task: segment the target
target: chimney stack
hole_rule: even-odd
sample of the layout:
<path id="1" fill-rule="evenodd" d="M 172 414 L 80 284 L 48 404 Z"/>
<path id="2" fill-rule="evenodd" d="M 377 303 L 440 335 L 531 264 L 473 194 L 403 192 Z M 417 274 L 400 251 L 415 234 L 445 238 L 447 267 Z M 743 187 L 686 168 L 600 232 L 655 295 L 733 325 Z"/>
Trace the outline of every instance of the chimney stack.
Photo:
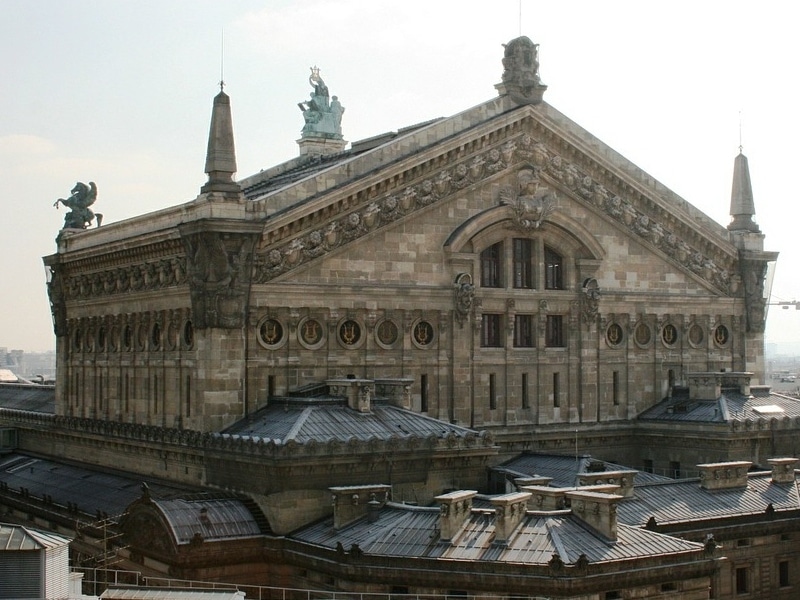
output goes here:
<path id="1" fill-rule="evenodd" d="M 733 461 L 731 462 L 711 463 L 696 465 L 700 472 L 700 481 L 702 489 L 711 490 L 730 489 L 743 487 L 747 487 L 747 476 L 749 468 L 753 465 L 751 461 Z"/>
<path id="2" fill-rule="evenodd" d="M 473 498 L 477 495 L 477 491 L 469 490 L 453 491 L 433 498 L 440 503 L 440 516 L 439 520 L 440 530 L 440 538 L 444 541 L 450 541 L 455 537 L 471 514 Z"/>
<path id="3" fill-rule="evenodd" d="M 355 486 L 347 486 L 331 487 L 334 516 L 334 529 L 338 530 L 355 521 L 365 516 L 371 516 L 372 520 L 377 519 L 376 512 L 387 502 L 391 487 L 391 485 L 379 485 Z"/>
<path id="4" fill-rule="evenodd" d="M 632 470 L 619 470 L 617 471 L 607 471 L 592 473 L 579 473 L 578 476 L 580 486 L 613 485 L 618 487 L 618 493 L 626 498 L 633 497 L 634 493 L 633 482 L 638 471 Z"/>
<path id="5" fill-rule="evenodd" d="M 772 468 L 772 483 L 793 483 L 795 480 L 795 467 L 798 461 L 798 458 L 775 458 L 771 459 L 767 459 Z"/>
<path id="6" fill-rule="evenodd" d="M 566 496 L 571 502 L 572 513 L 602 535 L 611 540 L 617 540 L 617 503 L 624 498 L 620 495 L 578 490 L 566 492 Z"/>
<path id="7" fill-rule="evenodd" d="M 495 497 L 490 500 L 495 509 L 495 536 L 494 543 L 502 544 L 506 544 L 516 528 L 526 514 L 527 502 L 531 496 L 531 492 L 516 492 Z"/>

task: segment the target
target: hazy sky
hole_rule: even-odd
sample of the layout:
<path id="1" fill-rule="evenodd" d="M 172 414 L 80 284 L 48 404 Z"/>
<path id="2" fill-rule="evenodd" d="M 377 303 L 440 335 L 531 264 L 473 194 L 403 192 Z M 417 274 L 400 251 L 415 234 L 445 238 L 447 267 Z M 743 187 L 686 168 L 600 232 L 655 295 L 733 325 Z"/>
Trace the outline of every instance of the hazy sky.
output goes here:
<path id="1" fill-rule="evenodd" d="M 798 91 L 796 26 L 800 19 L 800 4 L 788 1 L 606 0 L 541 2 L 530 0 L 425 0 L 1 0 L 0 5 L 0 77 L 5 91 L 0 98 L 0 157 L 6 182 L 5 221 L 0 238 L 3 284 L 0 306 L 0 346 L 35 351 L 55 348 L 41 256 L 51 254 L 66 210 L 52 207 L 78 181 L 98 183 L 97 209 L 108 223 L 194 199 L 206 178 L 203 171 L 211 106 L 224 65 L 225 90 L 231 97 L 240 178 L 294 157 L 303 120 L 297 103 L 309 97 L 309 66 L 318 65 L 329 88 L 347 109 L 341 126 L 349 142 L 460 111 L 494 97 L 502 71 L 502 44 L 523 33 L 540 45 L 540 75 L 548 88 L 545 100 L 721 224 L 728 225 L 733 162 L 741 140 L 750 164 L 758 224 L 766 235 L 765 250 L 780 251 L 772 302 L 800 300 L 798 210 Z M 800 311 L 770 308 L 766 342 L 800 342 Z"/>

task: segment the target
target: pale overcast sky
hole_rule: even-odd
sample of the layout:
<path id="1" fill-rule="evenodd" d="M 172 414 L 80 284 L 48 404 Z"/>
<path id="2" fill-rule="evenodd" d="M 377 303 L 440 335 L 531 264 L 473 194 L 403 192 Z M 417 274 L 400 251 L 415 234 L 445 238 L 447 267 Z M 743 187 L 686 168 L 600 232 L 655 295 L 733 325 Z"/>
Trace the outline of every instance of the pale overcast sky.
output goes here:
<path id="1" fill-rule="evenodd" d="M 194 199 L 206 178 L 203 172 L 211 105 L 224 63 L 225 90 L 231 97 L 240 178 L 294 157 L 303 120 L 297 103 L 308 98 L 309 66 L 318 65 L 330 90 L 346 108 L 342 125 L 346 140 L 354 141 L 441 116 L 449 116 L 494 97 L 502 71 L 502 44 L 523 33 L 540 45 L 540 75 L 549 88 L 544 99 L 722 225 L 728 225 L 733 162 L 741 140 L 750 164 L 758 224 L 766 235 L 765 250 L 780 251 L 772 301 L 800 300 L 798 232 L 798 140 L 800 136 L 796 58 L 800 4 L 790 1 L 604 0 L 543 2 L 528 0 L 408 0 L 3 0 L 0 4 L 0 77 L 5 91 L 0 98 L 0 153 L 6 185 L 6 221 L 0 241 L 4 293 L 0 307 L 0 346 L 35 351 L 55 348 L 41 257 L 52 253 L 66 211 L 52 207 L 57 198 L 66 197 L 76 181 L 96 181 L 99 191 L 95 209 L 111 222 Z M 800 311 L 770 308 L 766 342 L 800 342 Z"/>

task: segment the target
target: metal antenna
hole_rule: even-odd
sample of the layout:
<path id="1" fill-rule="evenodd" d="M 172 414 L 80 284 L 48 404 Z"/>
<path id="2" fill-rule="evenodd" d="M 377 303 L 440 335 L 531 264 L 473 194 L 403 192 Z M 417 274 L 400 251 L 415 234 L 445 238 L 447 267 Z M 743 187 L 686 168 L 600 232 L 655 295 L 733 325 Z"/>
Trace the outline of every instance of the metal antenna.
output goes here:
<path id="1" fill-rule="evenodd" d="M 740 154 L 741 154 L 743 150 L 742 135 L 742 112 L 740 109 L 739 114 L 739 148 Z"/>
<path id="2" fill-rule="evenodd" d="M 522 34 L 522 0 L 519 0 L 519 19 L 518 17 L 519 25 L 519 35 L 521 38 Z"/>
<path id="3" fill-rule="evenodd" d="M 220 91 L 223 91 L 224 85 L 225 85 L 224 80 L 224 30 L 222 30 L 221 33 L 220 63 L 220 79 L 219 83 L 220 87 Z"/>

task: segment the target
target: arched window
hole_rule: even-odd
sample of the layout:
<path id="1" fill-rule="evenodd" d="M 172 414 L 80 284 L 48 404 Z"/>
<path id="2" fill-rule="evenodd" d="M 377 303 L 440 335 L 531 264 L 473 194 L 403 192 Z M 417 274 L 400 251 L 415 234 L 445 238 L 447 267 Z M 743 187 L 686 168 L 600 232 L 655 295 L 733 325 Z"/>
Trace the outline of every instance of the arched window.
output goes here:
<path id="1" fill-rule="evenodd" d="M 502 260 L 503 251 L 502 242 L 498 242 L 487 248 L 481 254 L 481 286 L 486 287 L 499 288 L 503 286 L 502 275 Z"/>
<path id="2" fill-rule="evenodd" d="M 545 273 L 545 289 L 552 290 L 559 290 L 564 289 L 563 264 L 563 260 L 562 256 L 546 245 L 544 251 Z"/>

